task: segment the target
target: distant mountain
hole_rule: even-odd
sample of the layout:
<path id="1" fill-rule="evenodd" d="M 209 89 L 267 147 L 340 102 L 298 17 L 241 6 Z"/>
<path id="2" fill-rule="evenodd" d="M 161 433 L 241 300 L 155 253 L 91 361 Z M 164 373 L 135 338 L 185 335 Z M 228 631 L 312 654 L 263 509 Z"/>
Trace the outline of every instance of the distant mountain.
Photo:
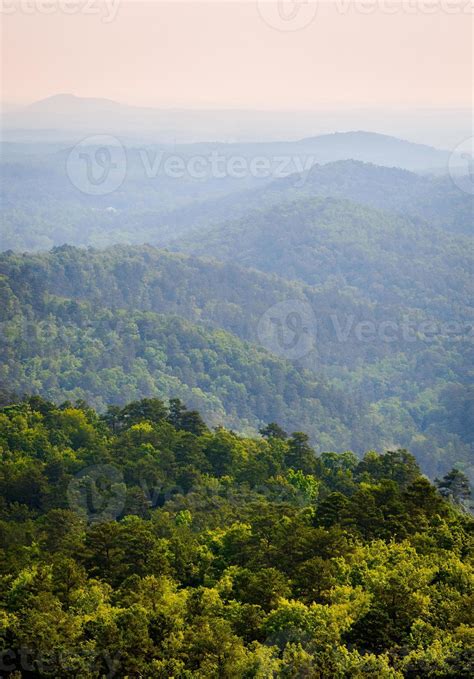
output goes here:
<path id="1" fill-rule="evenodd" d="M 153 130 L 162 134 L 161 142 L 167 133 L 173 130 L 173 119 L 174 111 L 162 111 L 150 108 L 130 106 L 105 98 L 95 98 L 79 97 L 72 94 L 57 94 L 33 103 L 4 117 L 4 125 L 8 128 L 47 130 L 68 130 L 72 141 L 76 137 L 78 141 L 87 134 L 133 134 L 139 132 L 140 128 Z"/>
<path id="2" fill-rule="evenodd" d="M 186 173 L 175 178 L 165 171 L 166 158 L 179 157 L 184 165 L 197 155 L 205 161 L 218 153 L 223 165 L 236 157 L 243 158 L 249 168 L 255 153 L 263 154 L 262 148 L 249 145 L 237 146 L 240 156 L 233 155 L 234 145 L 197 144 L 171 148 L 161 145 L 141 149 L 134 147 L 126 149 L 126 173 L 120 188 L 102 196 L 90 195 L 73 184 L 66 170 L 70 150 L 51 145 L 49 154 L 39 145 L 29 145 L 31 156 L 24 152 L 23 144 L 3 144 L 3 160 L 0 164 L 3 219 L 0 235 L 0 248 L 24 250 L 46 249 L 63 244 L 106 246 L 117 243 L 138 244 L 146 242 L 162 246 L 167 245 L 191 231 L 200 231 L 229 220 L 242 217 L 249 211 L 303 198 L 328 197 L 342 198 L 397 214 L 423 220 L 430 226 L 457 232 L 471 232 L 474 196 L 460 190 L 448 176 L 425 176 L 397 168 L 382 167 L 356 160 L 341 160 L 323 165 L 311 163 L 316 153 L 303 154 L 299 150 L 285 153 L 286 143 L 263 145 L 265 155 L 260 158 L 289 159 L 288 175 L 276 178 L 256 176 L 249 172 L 240 177 L 230 175 L 213 176 L 209 160 L 206 176 L 196 177 Z M 86 178 L 84 161 L 79 159 L 74 166 L 75 175 Z M 308 164 L 305 173 L 294 173 L 295 160 Z M 151 164 L 158 159 L 156 175 L 148 172 L 146 163 Z M 275 173 L 280 162 L 275 160 Z M 89 156 L 94 157 L 93 147 Z"/>
<path id="3" fill-rule="evenodd" d="M 237 141 L 255 142 L 282 139 L 292 140 L 326 134 L 337 130 L 343 132 L 361 129 L 450 149 L 472 134 L 471 110 L 467 109 L 414 109 L 406 110 L 367 108 L 302 110 L 292 111 L 233 109 L 205 110 L 158 108 L 131 106 L 107 99 L 80 97 L 70 94 L 56 94 L 26 107 L 3 106 L 2 135 L 10 141 L 31 140 L 42 141 L 55 130 L 51 138 L 55 141 L 69 129 L 69 138 L 74 130 L 91 130 L 95 133 L 107 130 L 113 134 L 131 134 L 143 141 L 176 143 L 213 140 L 222 142 Z M 40 121 L 43 128 L 40 135 L 28 135 L 27 131 L 40 130 Z M 114 115 L 106 119 L 103 112 L 113 111 Z M 102 130 L 102 123 L 108 125 Z"/>
<path id="4" fill-rule="evenodd" d="M 205 143 L 190 145 L 185 149 L 188 153 L 203 154 L 217 152 L 227 158 L 243 157 L 249 161 L 256 158 L 273 161 L 279 159 L 281 167 L 280 173 L 289 174 L 293 171 L 299 171 L 298 162 L 307 170 L 316 163 L 323 164 L 340 160 L 356 160 L 383 166 L 425 172 L 433 168 L 447 174 L 450 152 L 425 145 L 418 144 L 391 136 L 365 131 L 349 131 L 315 136 L 293 141 L 277 141 L 253 143 L 233 143 L 219 144 Z"/>
<path id="5" fill-rule="evenodd" d="M 309 173 L 301 176 L 297 174 L 277 180 L 260 191 L 260 200 L 267 201 L 269 197 L 273 202 L 306 196 L 314 196 L 343 198 L 391 212 L 425 219 L 434 225 L 457 231 L 470 231 L 472 227 L 472 216 L 474 208 L 474 197 L 463 191 L 446 175 L 441 176 L 423 175 L 394 167 L 384 167 L 376 164 L 350 160 L 342 160 L 332 163 L 313 166 Z"/>
<path id="6" fill-rule="evenodd" d="M 361 131 L 338 133 L 301 140 L 298 144 L 308 152 L 315 153 L 319 162 L 324 163 L 344 159 L 353 159 L 385 166 L 404 168 L 414 170 L 425 170 L 432 167 L 447 167 L 449 152 L 439 150 L 429 146 L 413 143 L 390 136 Z"/>
<path id="7" fill-rule="evenodd" d="M 388 301 L 395 304 L 399 301 L 421 309 L 430 308 L 430 298 L 439 309 L 439 301 L 434 299 L 436 291 L 444 291 L 453 271 L 463 278 L 464 285 L 452 289 L 449 303 L 453 305 L 460 296 L 465 298 L 469 283 L 470 242 L 465 236 L 454 237 L 422 220 L 416 220 L 335 198 L 303 198 L 246 213 L 242 218 L 230 221 L 176 243 L 176 249 L 200 256 L 206 255 L 313 285 L 322 285 L 329 279 L 338 279 L 341 283 L 358 289 L 375 302 Z"/>
<path id="8" fill-rule="evenodd" d="M 102 98 L 86 98 L 78 97 L 72 94 L 57 94 L 35 102 L 26 107 L 23 112 L 33 114 L 49 113 L 58 114 L 68 114 L 80 112 L 115 111 L 128 107 L 111 100 Z"/>
<path id="9" fill-rule="evenodd" d="M 206 143 L 205 147 L 223 152 L 226 156 L 265 157 L 272 155 L 314 156 L 314 162 L 324 163 L 342 159 L 356 159 L 381 165 L 401 167 L 415 171 L 433 169 L 446 171 L 449 152 L 374 132 L 350 131 L 333 134 L 324 134 L 287 142 L 255 141 L 282 138 L 295 139 L 295 130 L 317 130 L 322 127 L 316 122 L 319 114 L 308 112 L 290 113 L 266 111 L 161 109 L 126 105 L 107 99 L 78 97 L 72 94 L 58 94 L 34 103 L 15 112 L 7 111 L 1 116 L 5 140 L 18 141 L 22 138 L 9 139 L 8 130 L 70 131 L 70 139 L 78 141 L 88 134 L 110 134 L 162 143 L 220 142 L 214 145 Z M 233 138 L 237 142 L 222 144 L 222 139 L 231 142 Z M 347 121 L 342 125 L 338 129 L 347 129 Z M 198 148 L 194 148 L 193 153 L 203 152 Z M 42 141 L 43 133 L 35 141 Z"/>
<path id="10" fill-rule="evenodd" d="M 175 210 L 167 216 L 182 233 L 191 228 L 201 228 L 207 225 L 241 217 L 251 210 L 266 208 L 270 206 L 304 197 L 331 197 L 347 199 L 353 202 L 381 209 L 392 213 L 424 219 L 432 225 L 458 232 L 470 233 L 472 229 L 472 218 L 474 211 L 474 196 L 462 191 L 447 175 L 438 177 L 423 175 L 397 168 L 389 168 L 353 160 L 342 160 L 320 165 L 315 163 L 307 173 L 295 173 L 283 178 L 277 179 L 262 187 L 184 206 Z"/>

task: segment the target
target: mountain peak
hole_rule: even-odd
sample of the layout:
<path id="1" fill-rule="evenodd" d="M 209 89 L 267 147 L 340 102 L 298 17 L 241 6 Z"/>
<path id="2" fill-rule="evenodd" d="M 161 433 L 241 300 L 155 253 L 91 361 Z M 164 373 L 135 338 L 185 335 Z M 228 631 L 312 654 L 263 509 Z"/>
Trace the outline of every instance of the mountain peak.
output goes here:
<path id="1" fill-rule="evenodd" d="M 81 97 L 71 93 L 59 93 L 34 102 L 25 109 L 30 112 L 41 113 L 45 112 L 50 113 L 69 113 L 80 112 L 93 109 L 94 110 L 114 109 L 123 106 L 115 101 L 103 98 L 93 98 Z"/>

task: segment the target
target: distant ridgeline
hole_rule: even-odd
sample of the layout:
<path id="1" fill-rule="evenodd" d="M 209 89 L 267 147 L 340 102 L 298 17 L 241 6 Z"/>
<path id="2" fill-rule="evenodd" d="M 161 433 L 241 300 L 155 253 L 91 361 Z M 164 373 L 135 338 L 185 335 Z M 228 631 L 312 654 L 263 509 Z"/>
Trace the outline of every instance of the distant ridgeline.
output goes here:
<path id="1" fill-rule="evenodd" d="M 83 403 L 57 405 L 36 396 L 0 408 L 0 667 L 8 676 L 75 677 L 98 679 L 105 676 L 175 678 L 325 677 L 398 679 L 420 677 L 471 679 L 473 667 L 473 579 L 471 546 L 472 518 L 464 511 L 470 492 L 466 477 L 455 469 L 432 486 L 407 451 L 369 452 L 360 459 L 350 452 L 315 455 L 304 433 L 287 434 L 276 422 L 263 427 L 260 438 L 244 438 L 224 428 L 209 429 L 198 412 L 186 408 L 179 400 L 144 399 L 98 413 Z"/>
<path id="2" fill-rule="evenodd" d="M 307 170 L 284 177 L 260 179 L 247 172 L 240 180 L 227 175 L 217 179 L 211 174 L 198 180 L 185 173 L 183 177 L 174 178 L 162 172 L 156 177 L 148 177 L 142 158 L 160 158 L 166 148 L 127 149 L 127 175 L 119 190 L 97 196 L 78 190 L 65 172 L 68 150 L 32 148 L 28 154 L 28 145 L 18 145 L 18 151 L 9 156 L 9 147 L 4 145 L 0 166 L 3 182 L 0 191 L 2 222 L 0 229 L 1 249 L 44 250 L 66 243 L 79 246 L 103 247 L 119 243 L 167 245 L 195 230 L 203 231 L 213 225 L 241 217 L 252 209 L 262 210 L 277 204 L 306 198 L 327 197 L 350 201 L 411 219 L 430 228 L 441 228 L 452 233 L 470 233 L 472 226 L 473 197 L 456 186 L 449 176 L 420 175 L 403 169 L 403 160 L 395 155 L 390 167 L 384 167 L 384 153 L 373 154 L 376 165 L 353 160 L 339 160 L 321 165 L 321 155 L 310 139 L 287 147 L 283 144 L 266 145 L 252 144 L 244 149 L 230 145 L 204 145 L 176 147 L 180 159 L 200 157 L 205 164 L 209 154 L 216 153 L 225 158 L 243 157 L 249 165 L 255 157 L 299 159 Z M 335 157 L 352 158 L 341 134 L 342 145 Z M 363 159 L 368 139 L 362 136 L 359 151 Z M 445 174 L 447 166 L 446 151 L 442 153 L 440 167 Z M 425 165 L 421 169 L 429 169 L 435 166 Z"/>

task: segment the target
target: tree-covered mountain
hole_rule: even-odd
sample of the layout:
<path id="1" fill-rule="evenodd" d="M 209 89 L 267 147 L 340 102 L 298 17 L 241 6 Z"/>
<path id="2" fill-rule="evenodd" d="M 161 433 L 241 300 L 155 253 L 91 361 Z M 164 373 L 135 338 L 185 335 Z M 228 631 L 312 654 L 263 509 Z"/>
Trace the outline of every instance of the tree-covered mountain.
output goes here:
<path id="1" fill-rule="evenodd" d="M 201 409 L 208 422 L 215 425 L 225 424 L 243 430 L 255 431 L 269 421 L 278 420 L 292 430 L 305 423 L 318 449 L 360 448 L 351 430 L 357 439 L 361 421 L 370 418 L 365 407 L 357 408 L 343 391 L 330 385 L 327 381 L 223 330 L 210 330 L 192 324 L 177 316 L 104 307 L 47 292 L 44 286 L 22 275 L 22 290 L 14 292 L 7 277 L 2 277 L 1 328 L 2 332 L 0 380 L 5 389 L 20 394 L 27 392 L 41 394 L 56 401 L 86 399 L 103 410 L 110 404 L 119 404 L 141 396 L 178 397 Z"/>
<path id="2" fill-rule="evenodd" d="M 329 280 L 337 280 L 341 288 L 350 287 L 375 304 L 398 305 L 428 311 L 445 320 L 465 320 L 463 313 L 469 305 L 469 283 L 471 261 L 471 241 L 468 236 L 447 233 L 428 224 L 334 198 L 298 200 L 251 212 L 240 219 L 220 225 L 177 244 L 178 249 L 197 255 L 209 255 L 224 261 L 229 261 L 315 286 L 324 285 Z"/>
<path id="3" fill-rule="evenodd" d="M 117 162 L 124 172 L 123 181 L 113 190 L 97 195 L 88 187 L 86 157 L 94 166 L 98 146 L 85 146 L 80 157 L 71 159 L 71 147 L 61 148 L 57 145 L 15 145 L 13 152 L 8 144 L 0 168 L 3 181 L 0 196 L 2 207 L 0 242 L 2 249 L 41 250 L 64 244 L 101 247 L 119 243 L 165 245 L 193 229 L 200 231 L 216 223 L 243 216 L 251 209 L 259 209 L 304 197 L 333 196 L 425 220 L 428 226 L 438 226 L 454 231 L 467 232 L 472 224 L 473 197 L 460 190 L 446 174 L 446 166 L 441 177 L 419 175 L 396 167 L 384 167 L 362 162 L 379 158 L 351 151 L 350 137 L 341 135 L 339 155 L 334 156 L 317 153 L 321 141 L 310 140 L 289 145 L 282 143 L 255 145 L 212 144 L 136 146 L 125 144 Z M 79 187 L 73 182 L 80 178 Z"/>
<path id="4" fill-rule="evenodd" d="M 7 676 L 85 678 L 146 676 L 161 679 L 256 679 L 264 677 L 415 678 L 469 679 L 472 675 L 472 518 L 462 509 L 469 498 L 467 479 L 454 470 L 433 485 L 422 475 L 413 457 L 403 450 L 366 454 L 361 461 L 352 453 L 315 455 L 303 433 L 288 434 L 272 422 L 258 439 L 243 438 L 226 429 L 208 430 L 199 414 L 175 400 L 142 399 L 99 415 L 84 403 L 59 406 L 34 396 L 0 409 L 0 663 Z"/>
<path id="5" fill-rule="evenodd" d="M 20 393 L 33 390 L 56 400 L 83 398 L 100 407 L 146 395 L 179 396 L 203 412 L 210 423 L 224 423 L 239 430 L 255 429 L 268 420 L 279 420 L 285 427 L 307 429 L 319 451 L 408 446 L 432 479 L 456 464 L 471 475 L 472 433 L 472 394 L 468 384 L 471 344 L 467 325 L 441 325 L 464 319 L 465 308 L 449 305 L 449 292 L 426 300 L 426 310 L 368 296 L 334 278 L 315 288 L 230 264 L 160 251 L 150 247 L 131 248 L 119 246 L 103 251 L 60 247 L 45 255 L 18 255 L 6 252 L 0 259 L 0 272 L 3 276 L 3 382 Z M 275 316 L 284 324 L 295 307 L 315 318 L 307 351 L 295 358 L 275 344 L 277 325 L 262 326 L 262 319 Z M 386 337 L 378 331 L 387 320 L 398 325 Z M 371 324 L 372 334 L 360 336 L 365 324 Z"/>
<path id="6" fill-rule="evenodd" d="M 264 205 L 270 198 L 274 203 L 302 197 L 330 197 L 341 198 L 394 213 L 425 220 L 429 225 L 458 232 L 471 233 L 474 204 L 473 196 L 463 191 L 446 175 L 436 176 L 419 174 L 395 167 L 385 167 L 358 161 L 348 160 L 322 165 L 314 165 L 308 173 L 303 175 L 296 174 L 275 181 L 261 190 Z"/>
<path id="7" fill-rule="evenodd" d="M 446 394 L 464 392 L 462 415 L 443 417 L 443 421 L 471 421 L 472 399 L 468 385 L 472 371 L 472 311 L 470 301 L 472 259 L 472 241 L 468 235 L 456 234 L 430 225 L 423 220 L 412 219 L 333 198 L 297 200 L 250 212 L 241 218 L 215 227 L 180 244 L 181 249 L 196 254 L 212 253 L 214 257 L 313 285 L 318 290 L 332 288 L 352 299 L 350 306 L 340 305 L 341 296 L 333 298 L 334 306 L 328 317 L 338 325 L 339 333 L 332 347 L 342 356 L 345 369 L 330 374 L 350 384 L 355 376 L 358 386 L 391 398 L 384 401 L 383 411 L 395 413 L 407 408 L 416 419 L 420 403 L 435 396 L 438 405 L 451 399 L 440 395 L 448 381 L 451 385 Z M 343 345 L 348 341 L 351 348 L 358 344 L 367 350 L 360 364 L 352 364 L 352 373 L 349 377 Z M 385 346 L 384 358 L 375 365 L 367 356 Z M 449 366 L 447 372 L 435 376 L 431 369 L 437 366 L 443 372 Z M 422 416 L 422 431 L 431 417 Z M 327 305 L 324 305 L 323 324 L 327 321 Z M 423 397 L 419 390 L 425 384 Z M 429 384 L 424 380 L 429 373 Z"/>
<path id="8" fill-rule="evenodd" d="M 184 232 L 188 229 L 202 229 L 207 226 L 242 217 L 252 210 L 269 208 L 280 203 L 293 201 L 302 198 L 330 197 L 345 199 L 392 213 L 427 221 L 427 226 L 434 226 L 461 233 L 471 233 L 474 209 L 474 197 L 456 186 L 450 177 L 419 174 L 395 167 L 385 167 L 353 160 L 341 160 L 323 165 L 315 164 L 303 173 L 295 173 L 283 178 L 276 179 L 265 186 L 180 207 L 171 212 L 167 219 L 177 224 L 180 231 Z"/>

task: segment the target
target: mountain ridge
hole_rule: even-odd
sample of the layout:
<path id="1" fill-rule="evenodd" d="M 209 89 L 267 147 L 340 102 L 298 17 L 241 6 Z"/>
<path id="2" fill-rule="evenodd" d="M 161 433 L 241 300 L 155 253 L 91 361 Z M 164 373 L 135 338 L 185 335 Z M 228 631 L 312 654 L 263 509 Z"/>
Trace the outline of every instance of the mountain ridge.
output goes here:
<path id="1" fill-rule="evenodd" d="M 408 447 L 417 457 L 426 473 L 433 478 L 455 464 L 470 473 L 469 392 L 466 378 L 472 349 L 466 336 L 454 341 L 437 333 L 432 339 L 409 341 L 400 334 L 388 343 L 377 334 L 366 342 L 350 330 L 361 322 L 377 328 L 388 320 L 401 328 L 406 314 L 418 325 L 466 318 L 459 299 L 457 312 L 449 302 L 449 291 L 434 290 L 426 310 L 393 304 L 382 289 L 376 304 L 335 277 L 315 289 L 255 271 L 161 251 L 149 246 L 131 247 L 119 246 L 103 251 L 65 246 L 37 255 L 6 253 L 0 256 L 1 324 L 3 335 L 2 382 L 20 391 L 33 389 L 52 398 L 86 398 L 100 406 L 146 394 L 182 398 L 215 420 L 224 417 L 227 424 L 240 430 L 269 418 L 293 429 L 307 429 L 321 447 Z M 306 318 L 316 317 L 314 340 L 298 361 L 288 356 L 270 327 L 261 324 L 264 318 L 286 319 L 295 309 Z M 344 329 L 349 322 L 349 334 L 344 339 L 338 336 L 338 325 Z M 321 403 L 307 401 L 311 392 Z M 446 272 L 435 262 L 439 275 Z"/>
<path id="2" fill-rule="evenodd" d="M 289 126 L 289 112 L 230 109 L 179 109 L 133 106 L 108 99 L 79 97 L 72 94 L 58 94 L 45 98 L 13 112 L 5 112 L 2 117 L 5 139 L 10 141 L 9 130 L 48 129 L 63 134 L 68 130 L 72 141 L 80 134 L 134 135 L 153 143 L 205 143 L 213 140 L 217 143 L 230 142 L 226 145 L 231 152 L 246 154 L 245 146 L 253 145 L 252 155 L 270 153 L 272 148 L 296 154 L 304 149 L 305 153 L 318 152 L 326 162 L 340 157 L 351 158 L 356 151 L 361 160 L 377 160 L 382 164 L 406 166 L 416 170 L 439 169 L 446 167 L 450 152 L 376 131 L 371 132 L 349 131 L 331 134 L 326 133 L 327 125 L 322 128 L 316 122 L 322 112 L 301 112 L 292 116 L 301 121 Z M 294 129 L 302 129 L 301 138 L 290 141 L 278 141 L 294 137 Z M 328 144 L 336 147 L 342 143 L 346 149 L 330 148 Z M 309 135 L 304 130 L 312 130 Z"/>

